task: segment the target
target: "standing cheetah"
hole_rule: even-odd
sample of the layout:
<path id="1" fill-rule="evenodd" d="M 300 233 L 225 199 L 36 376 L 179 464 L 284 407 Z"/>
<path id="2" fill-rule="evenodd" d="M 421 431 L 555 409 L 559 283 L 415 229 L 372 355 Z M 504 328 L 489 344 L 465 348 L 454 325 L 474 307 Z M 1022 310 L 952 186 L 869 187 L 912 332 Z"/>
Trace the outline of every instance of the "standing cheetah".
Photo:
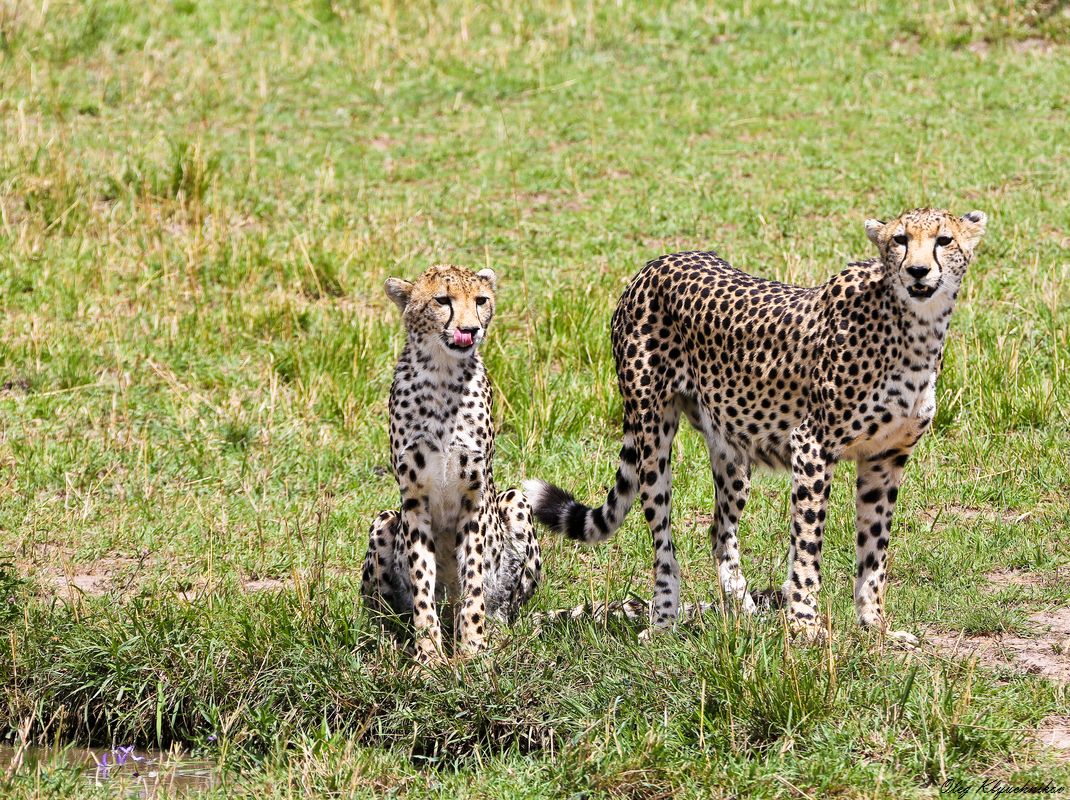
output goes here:
<path id="1" fill-rule="evenodd" d="M 891 520 L 905 463 L 935 415 L 935 387 L 950 317 L 967 267 L 985 229 L 986 215 L 975 210 L 959 218 L 941 210 L 917 209 L 888 222 L 866 220 L 866 231 L 880 258 L 853 264 L 819 287 L 805 288 L 762 279 L 736 270 L 712 252 L 688 252 L 664 256 L 648 263 L 623 293 L 612 320 L 612 341 L 624 411 L 624 436 L 616 482 L 601 508 L 587 508 L 562 489 L 538 480 L 525 485 L 537 518 L 552 529 L 587 543 L 601 542 L 616 531 L 639 493 L 655 549 L 655 593 L 649 617 L 654 628 L 671 625 L 679 608 L 679 568 L 670 531 L 671 447 L 682 413 L 706 438 L 716 489 L 716 509 L 710 532 L 723 592 L 749 610 L 755 608 L 740 567 L 737 527 L 748 496 L 753 464 L 792 471 L 789 570 L 781 592 L 793 629 L 809 638 L 819 635 L 820 558 L 830 485 L 836 463 L 847 458 L 857 463 L 857 524 L 855 601 L 859 624 L 885 630 L 883 601 Z"/>
<path id="2" fill-rule="evenodd" d="M 392 464 L 401 492 L 401 511 L 382 511 L 371 526 L 361 588 L 367 604 L 377 612 L 411 617 L 416 631 L 416 656 L 424 662 L 442 658 L 442 636 L 435 600 L 447 599 L 453 607 L 460 652 L 470 655 L 484 646 L 486 616 L 510 620 L 533 593 L 541 576 L 541 560 L 530 509 L 522 493 L 514 489 L 496 494 L 492 469 L 494 443 L 490 382 L 478 351 L 494 313 L 496 276 L 492 270 L 471 271 L 461 267 L 438 264 L 413 282 L 392 278 L 386 282 L 386 293 L 401 308 L 409 337 L 397 365 L 389 399 Z"/>

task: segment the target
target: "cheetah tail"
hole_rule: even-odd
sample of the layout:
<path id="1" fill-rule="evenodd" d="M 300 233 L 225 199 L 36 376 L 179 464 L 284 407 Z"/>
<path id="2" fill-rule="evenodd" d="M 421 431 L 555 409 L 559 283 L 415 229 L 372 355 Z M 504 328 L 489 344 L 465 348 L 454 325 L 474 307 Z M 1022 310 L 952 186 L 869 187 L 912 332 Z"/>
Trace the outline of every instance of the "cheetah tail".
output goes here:
<path id="1" fill-rule="evenodd" d="M 632 597 L 624 600 L 602 601 L 578 605 L 573 607 L 534 613 L 529 618 L 537 631 L 541 631 L 548 624 L 566 621 L 586 620 L 598 623 L 607 624 L 612 620 L 649 621 L 650 603 L 639 598 Z M 695 622 L 718 607 L 717 603 L 705 601 L 694 603 L 685 603 L 681 605 L 678 616 L 679 621 Z"/>
<path id="2" fill-rule="evenodd" d="M 606 623 L 613 619 L 643 620 L 649 617 L 649 603 L 638 598 L 629 598 L 625 600 L 602 601 L 577 605 L 573 607 L 534 613 L 529 617 L 535 627 L 540 628 L 547 623 L 569 620 L 589 619 L 593 621 Z"/>
<path id="3" fill-rule="evenodd" d="M 577 501 L 572 494 L 561 488 L 540 480 L 531 480 L 524 483 L 525 493 L 537 519 L 550 529 L 569 538 L 589 544 L 599 543 L 608 539 L 622 524 L 635 499 L 638 490 L 637 451 L 626 439 L 626 443 L 621 452 L 621 460 L 617 473 L 615 486 L 609 491 L 604 504 L 599 507 L 591 508 Z"/>

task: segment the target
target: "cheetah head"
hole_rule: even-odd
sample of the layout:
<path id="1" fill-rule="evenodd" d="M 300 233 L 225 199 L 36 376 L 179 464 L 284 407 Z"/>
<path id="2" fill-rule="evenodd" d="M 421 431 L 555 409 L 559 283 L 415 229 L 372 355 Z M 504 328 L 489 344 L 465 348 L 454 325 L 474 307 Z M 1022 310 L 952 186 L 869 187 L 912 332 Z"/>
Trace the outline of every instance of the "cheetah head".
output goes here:
<path id="1" fill-rule="evenodd" d="M 494 313 L 495 301 L 496 275 L 492 269 L 485 269 L 475 272 L 466 268 L 450 265 L 434 265 L 413 282 L 391 277 L 385 283 L 386 293 L 401 310 L 406 327 L 417 344 L 459 359 L 465 358 L 472 354 L 483 340 Z"/>
<path id="2" fill-rule="evenodd" d="M 956 297 L 975 248 L 985 232 L 986 216 L 982 211 L 972 211 L 958 218 L 945 210 L 916 209 L 905 212 L 889 222 L 873 219 L 866 220 L 865 227 L 868 237 L 877 247 L 886 272 L 897 294 L 904 303 L 922 316 L 932 316 L 952 303 Z"/>

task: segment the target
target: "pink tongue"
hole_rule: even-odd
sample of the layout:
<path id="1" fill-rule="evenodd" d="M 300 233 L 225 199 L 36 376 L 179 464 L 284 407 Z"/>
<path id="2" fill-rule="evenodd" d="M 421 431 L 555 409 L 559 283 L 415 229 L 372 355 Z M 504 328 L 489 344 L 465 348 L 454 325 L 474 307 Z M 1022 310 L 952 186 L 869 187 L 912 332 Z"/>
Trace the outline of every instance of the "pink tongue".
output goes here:
<path id="1" fill-rule="evenodd" d="M 462 346 L 470 346 L 473 342 L 473 337 L 471 333 L 466 332 L 456 329 L 454 335 L 455 344 Z"/>

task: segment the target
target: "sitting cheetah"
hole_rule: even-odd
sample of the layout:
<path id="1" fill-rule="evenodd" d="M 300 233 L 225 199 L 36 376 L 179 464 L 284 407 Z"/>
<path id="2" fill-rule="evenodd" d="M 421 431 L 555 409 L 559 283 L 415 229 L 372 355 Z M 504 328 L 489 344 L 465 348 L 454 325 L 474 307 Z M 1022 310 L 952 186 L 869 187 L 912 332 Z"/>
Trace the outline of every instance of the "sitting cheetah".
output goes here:
<path id="1" fill-rule="evenodd" d="M 828 496 L 835 463 L 849 458 L 857 463 L 856 613 L 860 625 L 885 630 L 883 601 L 891 520 L 905 463 L 935 415 L 935 386 L 950 318 L 967 266 L 985 230 L 986 216 L 977 210 L 957 218 L 945 211 L 918 208 L 887 222 L 866 220 L 866 231 L 880 258 L 852 264 L 818 288 L 804 288 L 762 279 L 736 270 L 713 252 L 685 252 L 650 261 L 623 293 L 612 320 L 612 341 L 624 411 L 624 436 L 616 482 L 601 508 L 587 508 L 562 489 L 538 480 L 524 486 L 537 518 L 552 529 L 587 543 L 603 541 L 616 531 L 639 493 L 655 549 L 655 595 L 649 611 L 654 628 L 671 625 L 679 608 L 679 568 L 670 531 L 671 447 L 682 414 L 705 436 L 716 487 L 715 517 L 710 532 L 723 592 L 749 611 L 755 607 L 740 568 L 737 526 L 748 496 L 752 465 L 790 469 L 792 476 L 789 569 L 778 599 L 786 603 L 792 627 L 807 638 L 819 636 L 820 559 Z"/>
<path id="2" fill-rule="evenodd" d="M 457 266 L 435 265 L 414 282 L 391 278 L 386 283 L 386 293 L 401 308 L 409 337 L 397 365 L 389 399 L 392 464 L 401 492 L 401 511 L 383 511 L 371 525 L 361 588 L 367 604 L 378 612 L 411 617 L 416 630 L 416 656 L 426 662 L 442 657 L 442 638 L 435 600 L 461 601 L 454 620 L 461 653 L 472 654 L 484 646 L 486 616 L 510 620 L 534 592 L 541 575 L 540 553 L 529 506 L 520 490 L 496 493 L 492 470 L 494 439 L 491 412 L 491 386 L 478 350 L 494 313 L 496 276 L 492 270 L 471 271 Z"/>

